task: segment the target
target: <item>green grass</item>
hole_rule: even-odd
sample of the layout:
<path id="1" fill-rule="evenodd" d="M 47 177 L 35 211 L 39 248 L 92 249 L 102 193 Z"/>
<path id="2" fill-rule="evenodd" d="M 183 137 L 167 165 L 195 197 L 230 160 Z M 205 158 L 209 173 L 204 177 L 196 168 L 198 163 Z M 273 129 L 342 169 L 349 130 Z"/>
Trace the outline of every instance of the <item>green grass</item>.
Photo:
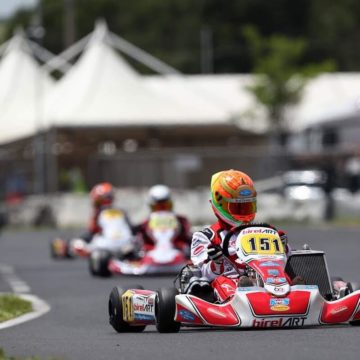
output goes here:
<path id="1" fill-rule="evenodd" d="M 1 348 L 0 349 L 0 360 L 20 360 L 19 358 L 9 357 L 6 355 L 5 354 Z M 24 359 L 21 360 L 39 360 L 39 358 L 35 357 L 28 357 Z"/>
<path id="2" fill-rule="evenodd" d="M 0 295 L 0 323 L 11 319 L 32 311 L 32 306 L 31 302 L 22 299 L 14 295 L 7 294 L 5 295 Z M 0 360 L 3 360 L 1 353 L 0 354 Z"/>

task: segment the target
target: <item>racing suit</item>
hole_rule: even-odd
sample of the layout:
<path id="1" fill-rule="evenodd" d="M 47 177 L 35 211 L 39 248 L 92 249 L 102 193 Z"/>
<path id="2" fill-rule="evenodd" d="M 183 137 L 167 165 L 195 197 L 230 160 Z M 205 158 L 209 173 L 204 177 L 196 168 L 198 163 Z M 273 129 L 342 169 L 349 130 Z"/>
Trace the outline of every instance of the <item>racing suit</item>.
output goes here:
<path id="1" fill-rule="evenodd" d="M 207 278 L 214 290 L 216 296 L 219 300 L 223 301 L 233 295 L 236 289 L 239 277 L 244 273 L 244 265 L 234 262 L 237 259 L 235 247 L 235 243 L 238 233 L 237 231 L 230 235 L 231 228 L 226 224 L 220 220 L 210 226 L 206 227 L 202 230 L 194 233 L 192 238 L 191 249 L 191 260 L 194 265 L 200 267 L 201 271 L 203 277 Z M 210 245 L 218 246 L 223 249 L 224 241 L 228 233 L 230 236 L 228 250 L 228 257 L 231 261 L 224 258 L 222 263 L 218 264 L 208 258 L 207 250 Z M 292 251 L 286 241 L 286 234 L 281 230 L 277 230 L 282 240 L 285 244 L 285 250 L 288 257 Z M 233 264 L 236 264 L 238 271 L 235 269 Z M 255 226 L 258 224 L 252 224 Z M 275 228 L 270 226 L 275 230 Z"/>
<path id="2" fill-rule="evenodd" d="M 86 243 L 90 243 L 93 238 L 96 234 L 102 234 L 104 229 L 112 226 L 110 221 L 107 221 L 104 211 L 107 210 L 116 210 L 122 219 L 121 225 L 122 229 L 122 234 L 125 230 L 126 233 L 131 232 L 133 235 L 133 229 L 130 223 L 129 219 L 127 215 L 123 210 L 119 209 L 115 209 L 109 206 L 99 207 L 94 209 L 94 213 L 90 220 L 87 231 L 79 237 L 84 240 Z"/>
<path id="3" fill-rule="evenodd" d="M 176 214 L 174 214 L 178 222 L 179 228 L 178 232 L 176 236 L 173 241 L 174 247 L 184 252 L 188 257 L 191 243 L 190 224 L 188 220 L 184 217 Z M 150 217 L 148 219 L 138 226 L 134 227 L 134 233 L 140 237 L 143 243 L 142 249 L 146 252 L 152 250 L 155 246 L 154 239 L 150 236 L 151 232 L 149 228 Z"/>

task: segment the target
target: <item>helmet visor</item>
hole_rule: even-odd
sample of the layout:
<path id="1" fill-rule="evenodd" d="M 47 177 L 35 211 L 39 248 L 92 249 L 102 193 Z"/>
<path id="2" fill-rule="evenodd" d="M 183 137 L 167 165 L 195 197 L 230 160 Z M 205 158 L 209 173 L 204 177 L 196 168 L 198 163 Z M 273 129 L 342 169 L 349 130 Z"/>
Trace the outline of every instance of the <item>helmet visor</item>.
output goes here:
<path id="1" fill-rule="evenodd" d="M 245 216 L 252 215 L 256 213 L 257 207 L 256 198 L 251 198 L 246 201 L 242 202 L 229 202 L 227 203 L 228 211 L 229 214 L 235 216 Z"/>
<path id="2" fill-rule="evenodd" d="M 168 211 L 172 210 L 172 201 L 170 200 L 162 200 L 164 201 L 159 201 L 155 203 L 154 202 L 151 206 L 152 211 Z"/>

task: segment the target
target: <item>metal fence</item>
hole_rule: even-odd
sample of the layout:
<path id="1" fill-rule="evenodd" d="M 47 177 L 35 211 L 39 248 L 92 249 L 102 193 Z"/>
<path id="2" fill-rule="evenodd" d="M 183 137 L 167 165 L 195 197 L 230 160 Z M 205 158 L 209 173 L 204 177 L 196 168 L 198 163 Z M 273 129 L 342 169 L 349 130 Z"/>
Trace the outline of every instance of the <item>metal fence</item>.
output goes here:
<path id="1" fill-rule="evenodd" d="M 275 152 L 269 153 L 265 148 L 245 147 L 227 147 L 225 148 L 186 148 L 139 151 L 135 153 L 118 153 L 110 156 L 98 155 L 89 160 L 88 173 L 88 183 L 93 184 L 105 179 L 121 187 L 134 186 L 142 187 L 159 183 L 163 183 L 176 188 L 191 188 L 208 185 L 212 174 L 218 171 L 231 168 L 241 170 L 249 174 L 255 179 L 269 178 L 290 167 L 291 159 L 289 155 L 283 152 Z"/>

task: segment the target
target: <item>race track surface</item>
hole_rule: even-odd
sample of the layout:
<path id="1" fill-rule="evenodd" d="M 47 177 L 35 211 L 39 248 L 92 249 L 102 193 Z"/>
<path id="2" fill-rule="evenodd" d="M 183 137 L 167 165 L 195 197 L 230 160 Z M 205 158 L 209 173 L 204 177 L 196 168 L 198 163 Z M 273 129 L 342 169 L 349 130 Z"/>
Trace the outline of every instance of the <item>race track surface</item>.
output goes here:
<path id="1" fill-rule="evenodd" d="M 360 327 L 352 327 L 348 325 L 295 329 L 237 330 L 192 329 L 186 328 L 177 334 L 158 334 L 154 326 L 149 326 L 142 334 L 117 334 L 108 323 L 107 312 L 107 300 L 112 287 L 119 284 L 125 286 L 138 283 L 149 289 L 172 285 L 173 277 L 120 278 L 102 279 L 93 278 L 89 275 L 86 260 L 52 260 L 49 255 L 49 242 L 57 233 L 53 231 L 25 231 L 17 232 L 9 231 L 0 235 L 0 262 L 14 267 L 17 276 L 27 283 L 32 293 L 43 299 L 51 305 L 51 311 L 38 319 L 0 331 L 0 346 L 10 356 L 38 356 L 45 360 L 50 358 L 74 360 L 128 359 L 195 359 L 199 360 L 224 359 L 321 359 L 359 359 Z M 324 227 L 316 228 L 289 227 L 287 231 L 293 248 L 299 248 L 305 241 L 314 249 L 325 250 L 331 275 L 341 276 L 351 281 L 360 281 L 360 228 L 345 229 Z M 9 287 L 0 277 L 0 292 L 9 291 Z"/>

